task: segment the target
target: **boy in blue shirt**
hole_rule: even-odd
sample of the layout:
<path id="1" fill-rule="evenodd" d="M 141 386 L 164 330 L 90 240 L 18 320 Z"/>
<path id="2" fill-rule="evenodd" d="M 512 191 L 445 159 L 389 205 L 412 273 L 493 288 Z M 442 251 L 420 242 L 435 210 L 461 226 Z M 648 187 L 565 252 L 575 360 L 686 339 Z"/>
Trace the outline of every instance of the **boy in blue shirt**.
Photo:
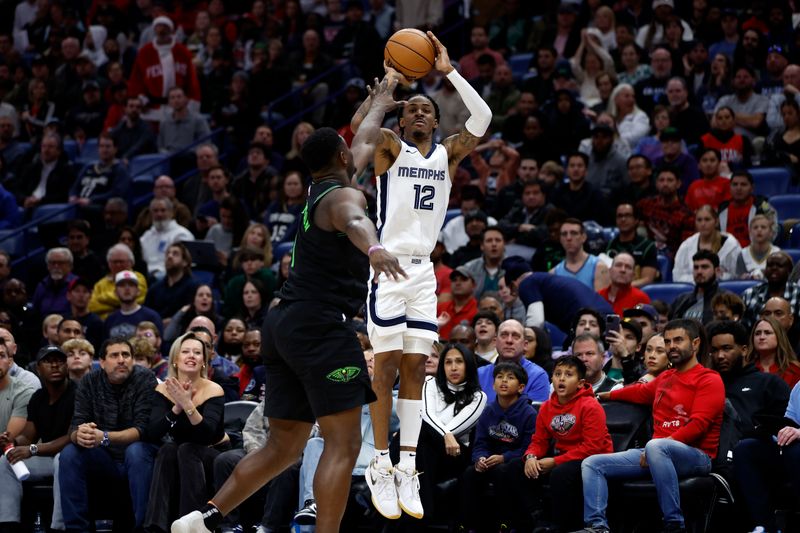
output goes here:
<path id="1" fill-rule="evenodd" d="M 493 389 L 496 395 L 494 402 L 489 403 L 478 421 L 472 455 L 473 464 L 468 467 L 461 476 L 459 484 L 461 514 L 465 530 L 497 529 L 495 516 L 486 510 L 492 507 L 485 505 L 485 491 L 490 483 L 502 483 L 507 477 L 507 471 L 512 460 L 522 456 L 534 431 L 537 411 L 530 405 L 528 396 L 524 393 L 528 378 L 527 372 L 518 364 L 513 362 L 500 362 L 495 365 L 493 371 Z"/>

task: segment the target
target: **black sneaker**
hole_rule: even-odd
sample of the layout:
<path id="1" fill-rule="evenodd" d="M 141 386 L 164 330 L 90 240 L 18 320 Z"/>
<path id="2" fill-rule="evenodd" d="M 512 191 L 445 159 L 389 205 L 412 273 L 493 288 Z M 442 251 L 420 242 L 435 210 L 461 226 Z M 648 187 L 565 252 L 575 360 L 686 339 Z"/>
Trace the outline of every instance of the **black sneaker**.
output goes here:
<path id="1" fill-rule="evenodd" d="M 294 522 L 299 525 L 315 525 L 316 521 L 317 506 L 314 499 L 309 499 L 304 502 L 304 506 L 294 515 Z"/>
<path id="2" fill-rule="evenodd" d="M 684 526 L 677 522 L 665 522 L 664 527 L 662 531 L 664 533 L 686 533 L 686 530 Z"/>

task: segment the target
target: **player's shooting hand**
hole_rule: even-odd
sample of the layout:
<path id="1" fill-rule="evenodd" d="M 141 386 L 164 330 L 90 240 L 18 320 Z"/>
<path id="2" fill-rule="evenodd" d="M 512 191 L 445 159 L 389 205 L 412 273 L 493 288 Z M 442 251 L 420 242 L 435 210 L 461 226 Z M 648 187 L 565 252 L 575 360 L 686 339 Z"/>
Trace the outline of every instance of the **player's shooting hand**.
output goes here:
<path id="1" fill-rule="evenodd" d="M 437 53 L 434 65 L 435 69 L 447 75 L 454 70 L 454 68 L 451 63 L 447 50 L 438 39 L 431 31 L 427 31 L 427 35 L 433 43 Z"/>
<path id="2" fill-rule="evenodd" d="M 407 78 L 400 72 L 394 68 L 392 64 L 388 61 L 384 59 L 383 66 L 384 70 L 386 74 L 384 79 L 394 80 L 400 84 L 406 87 L 411 87 L 412 81 Z"/>
<path id="3" fill-rule="evenodd" d="M 374 284 L 378 282 L 379 275 L 382 273 L 393 280 L 397 281 L 402 277 L 408 279 L 408 276 L 400 266 L 398 260 L 390 253 L 383 249 L 376 249 L 369 256 L 369 262 L 376 274 L 373 280 Z"/>

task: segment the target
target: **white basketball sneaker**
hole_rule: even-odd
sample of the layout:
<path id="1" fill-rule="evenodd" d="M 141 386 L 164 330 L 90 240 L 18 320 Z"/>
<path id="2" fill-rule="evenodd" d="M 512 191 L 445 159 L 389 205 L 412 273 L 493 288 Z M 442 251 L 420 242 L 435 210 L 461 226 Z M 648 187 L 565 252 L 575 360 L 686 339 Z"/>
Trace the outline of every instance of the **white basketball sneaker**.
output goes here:
<path id="1" fill-rule="evenodd" d="M 368 486 L 371 492 L 371 500 L 377 511 L 387 519 L 399 519 L 401 515 L 395 483 L 394 477 L 391 470 L 387 471 L 380 469 L 377 465 L 377 461 L 374 457 L 365 471 L 365 478 Z"/>
<path id="2" fill-rule="evenodd" d="M 413 517 L 419 519 L 423 518 L 424 512 L 419 495 L 420 487 L 418 476 L 421 475 L 415 470 L 407 471 L 397 466 L 394 469 L 394 480 L 397 492 L 399 506 L 404 512 Z"/>
<path id="3" fill-rule="evenodd" d="M 212 533 L 205 526 L 202 513 L 196 510 L 180 518 L 172 523 L 171 528 L 171 533 Z"/>

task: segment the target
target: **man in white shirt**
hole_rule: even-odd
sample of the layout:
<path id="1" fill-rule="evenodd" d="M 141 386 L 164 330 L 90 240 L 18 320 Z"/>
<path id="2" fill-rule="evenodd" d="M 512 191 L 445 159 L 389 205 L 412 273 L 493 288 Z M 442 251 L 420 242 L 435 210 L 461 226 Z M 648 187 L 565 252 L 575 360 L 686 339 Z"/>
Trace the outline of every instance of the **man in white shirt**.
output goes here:
<path id="1" fill-rule="evenodd" d="M 190 231 L 177 223 L 174 219 L 174 209 L 172 201 L 165 197 L 152 199 L 149 207 L 153 222 L 152 226 L 140 238 L 143 258 L 147 264 L 150 276 L 160 279 L 165 274 L 165 252 L 168 246 L 176 242 L 187 241 L 193 241 L 194 237 Z"/>

